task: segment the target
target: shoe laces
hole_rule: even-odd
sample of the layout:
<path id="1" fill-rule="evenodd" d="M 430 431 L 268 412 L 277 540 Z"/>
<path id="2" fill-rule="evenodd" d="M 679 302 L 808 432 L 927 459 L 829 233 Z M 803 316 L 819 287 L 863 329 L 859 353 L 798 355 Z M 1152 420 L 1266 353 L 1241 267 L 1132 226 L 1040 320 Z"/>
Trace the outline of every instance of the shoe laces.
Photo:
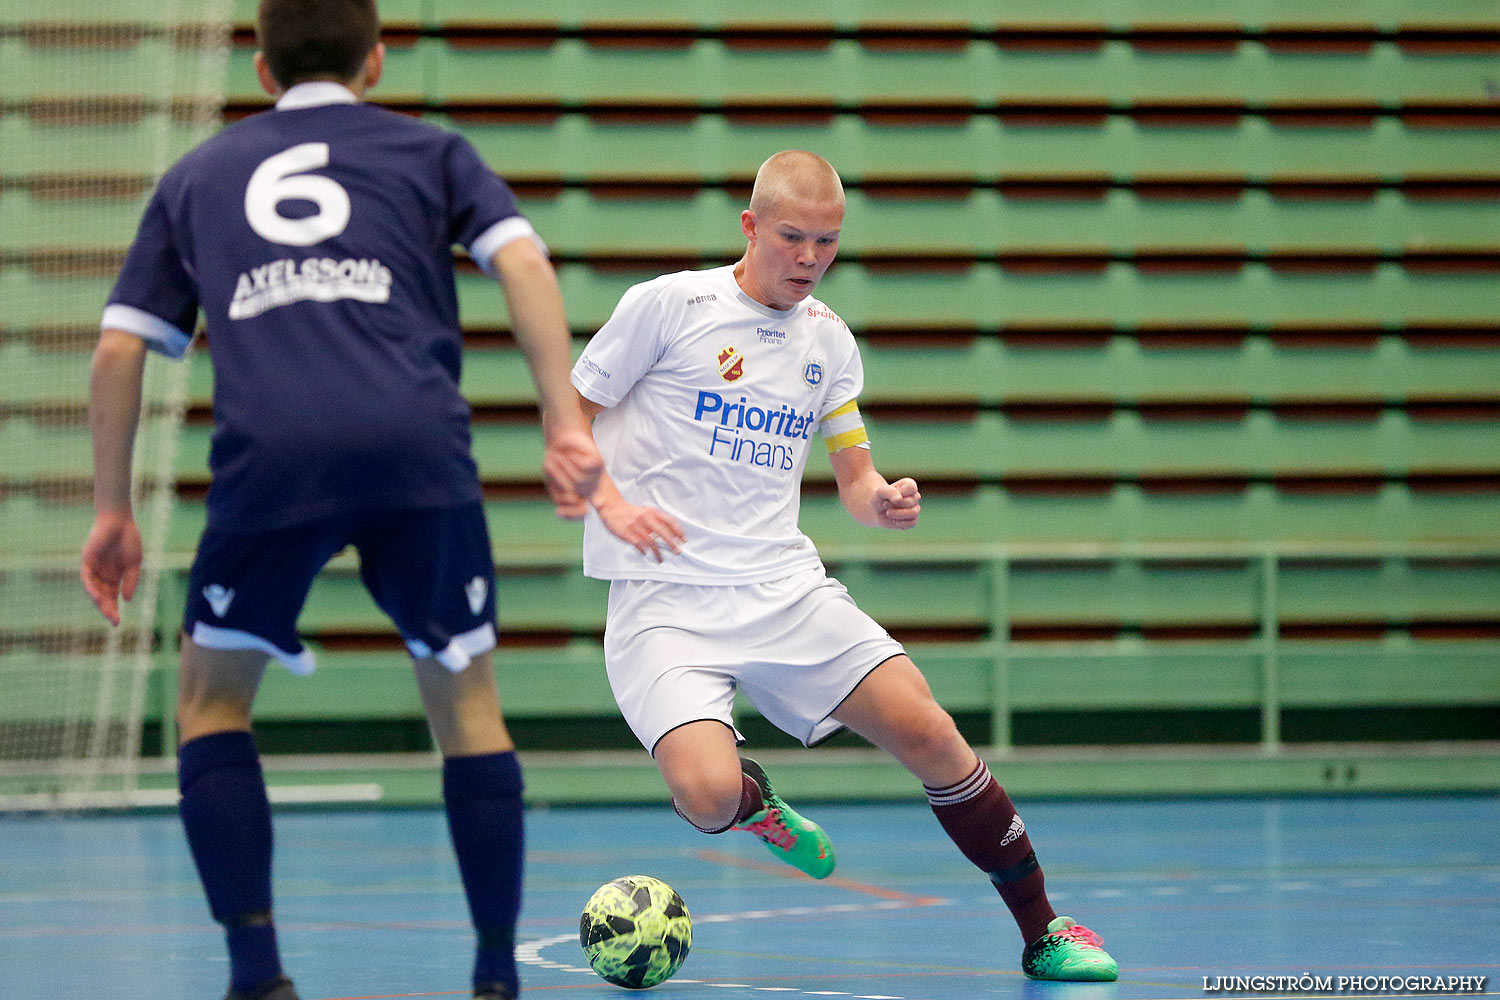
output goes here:
<path id="1" fill-rule="evenodd" d="M 747 830 L 764 840 L 784 850 L 790 850 L 795 843 L 796 837 L 783 821 L 781 810 L 771 806 L 767 811 L 765 817 L 760 820 L 742 825 L 739 829 Z"/>
<path id="2" fill-rule="evenodd" d="M 1093 931 L 1086 927 L 1075 923 L 1064 929 L 1048 933 L 1050 937 L 1075 943 L 1094 948 L 1102 948 L 1102 939 Z"/>

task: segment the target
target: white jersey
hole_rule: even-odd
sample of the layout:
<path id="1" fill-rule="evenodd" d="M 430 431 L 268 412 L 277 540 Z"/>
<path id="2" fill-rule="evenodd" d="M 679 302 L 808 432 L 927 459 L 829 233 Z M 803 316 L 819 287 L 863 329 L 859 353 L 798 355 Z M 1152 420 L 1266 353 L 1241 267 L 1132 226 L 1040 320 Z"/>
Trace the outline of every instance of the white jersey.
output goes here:
<path id="1" fill-rule="evenodd" d="M 687 539 L 680 554 L 667 553 L 661 564 L 610 534 L 592 509 L 585 525 L 584 572 L 592 578 L 645 579 L 706 585 L 748 584 L 779 579 L 820 563 L 815 546 L 799 528 L 800 486 L 813 435 L 827 415 L 856 398 L 864 383 L 857 343 L 842 320 L 812 296 L 783 312 L 760 304 L 741 291 L 730 266 L 664 275 L 629 289 L 572 369 L 572 382 L 585 397 L 607 408 L 595 420 L 594 431 L 609 473 L 628 502 L 660 508 L 678 520 Z"/>

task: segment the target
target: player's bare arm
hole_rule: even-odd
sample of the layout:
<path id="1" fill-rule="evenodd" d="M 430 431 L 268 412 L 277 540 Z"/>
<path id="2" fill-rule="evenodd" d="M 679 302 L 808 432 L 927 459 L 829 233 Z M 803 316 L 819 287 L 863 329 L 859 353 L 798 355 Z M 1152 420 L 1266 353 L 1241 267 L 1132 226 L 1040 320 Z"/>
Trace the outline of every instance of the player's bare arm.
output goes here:
<path id="1" fill-rule="evenodd" d="M 601 521 L 612 534 L 630 544 L 643 554 L 649 555 L 658 563 L 662 562 L 666 551 L 678 554 L 686 538 L 680 525 L 670 514 L 653 507 L 632 504 L 626 500 L 607 472 L 601 472 L 596 488 L 586 501 L 599 513 Z M 582 411 L 590 422 L 606 407 L 578 393 Z"/>
<path id="2" fill-rule="evenodd" d="M 542 466 L 547 487 L 561 517 L 575 518 L 583 515 L 575 498 L 593 494 L 604 465 L 578 401 L 578 396 L 568 380 L 571 358 L 569 348 L 570 338 L 555 270 L 532 241 L 518 238 L 501 247 L 491 260 L 505 292 L 516 335 L 537 389 L 546 447 Z"/>
<path id="3" fill-rule="evenodd" d="M 141 536 L 133 518 L 130 493 L 133 446 L 140 412 L 146 345 L 140 337 L 118 330 L 103 330 L 91 363 L 90 420 L 93 447 L 95 520 L 82 552 L 80 577 L 87 592 L 104 617 L 116 626 L 120 622 L 119 601 L 132 599 L 138 582 L 142 556 Z"/>
<path id="4" fill-rule="evenodd" d="M 920 513 L 920 494 L 916 482 L 908 477 L 889 483 L 876 469 L 869 449 L 856 446 L 841 449 L 830 455 L 841 501 L 856 521 L 867 526 L 906 530 L 916 526 Z"/>

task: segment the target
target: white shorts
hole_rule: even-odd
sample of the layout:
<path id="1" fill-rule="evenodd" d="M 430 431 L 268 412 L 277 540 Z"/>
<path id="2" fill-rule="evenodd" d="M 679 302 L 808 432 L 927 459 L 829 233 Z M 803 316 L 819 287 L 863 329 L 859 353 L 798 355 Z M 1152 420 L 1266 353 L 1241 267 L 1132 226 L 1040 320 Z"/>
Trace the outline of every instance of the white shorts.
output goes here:
<path id="1" fill-rule="evenodd" d="M 818 566 L 777 581 L 744 585 L 710 586 L 642 580 L 616 580 L 611 583 L 604 644 L 608 678 L 621 713 L 648 752 L 668 731 L 695 720 L 718 720 L 734 731 L 732 712 L 735 690 L 741 690 L 767 720 L 810 747 L 843 728 L 829 716 L 871 670 L 905 649 L 856 605 L 844 586 Z"/>

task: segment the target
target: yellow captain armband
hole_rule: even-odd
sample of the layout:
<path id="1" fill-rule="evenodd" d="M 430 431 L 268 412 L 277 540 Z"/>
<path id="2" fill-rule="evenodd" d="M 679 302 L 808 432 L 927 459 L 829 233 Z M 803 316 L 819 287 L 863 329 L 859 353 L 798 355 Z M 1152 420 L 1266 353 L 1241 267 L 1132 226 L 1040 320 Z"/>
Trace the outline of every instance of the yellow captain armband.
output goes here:
<path id="1" fill-rule="evenodd" d="M 829 413 L 821 422 L 821 431 L 830 455 L 851 447 L 860 447 L 869 448 L 869 439 L 855 400 L 851 400 Z"/>

